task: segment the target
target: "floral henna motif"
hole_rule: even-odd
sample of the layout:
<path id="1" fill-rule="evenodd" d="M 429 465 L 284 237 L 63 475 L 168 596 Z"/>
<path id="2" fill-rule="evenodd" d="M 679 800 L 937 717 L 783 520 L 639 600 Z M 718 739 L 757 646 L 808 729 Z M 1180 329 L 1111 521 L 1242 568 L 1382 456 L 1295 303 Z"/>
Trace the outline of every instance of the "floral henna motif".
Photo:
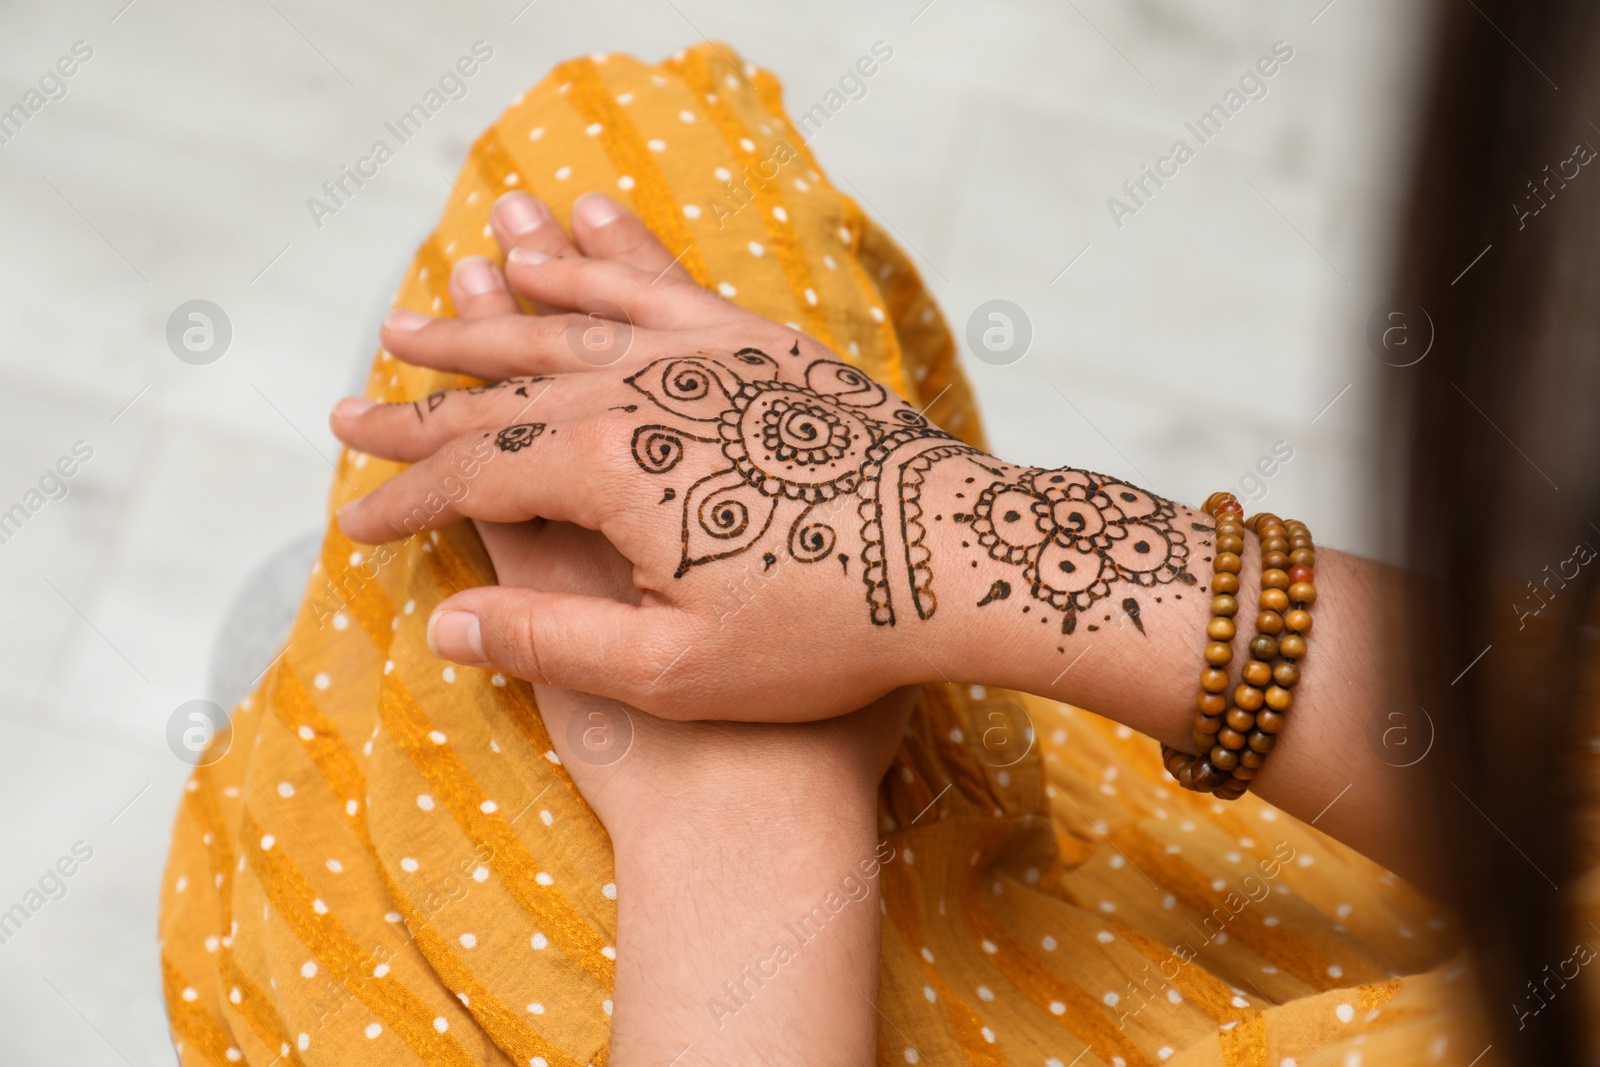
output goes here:
<path id="1" fill-rule="evenodd" d="M 977 497 L 968 514 L 951 514 L 952 521 L 969 524 L 977 545 L 990 559 L 1019 569 L 1033 602 L 1061 613 L 1061 632 L 1073 633 L 1078 614 L 1108 596 L 1117 582 L 1142 586 L 1195 581 L 1186 569 L 1189 546 L 1174 526 L 1175 505 L 1108 476 L 1070 468 L 1021 471 L 1001 463 L 933 426 L 856 368 L 825 358 L 807 365 L 802 384 L 780 380 L 777 360 L 756 348 L 745 348 L 728 358 L 703 355 L 656 360 L 625 380 L 660 409 L 694 429 L 659 421 L 638 426 L 632 437 L 632 455 L 642 471 L 661 475 L 676 469 L 691 448 L 704 458 L 722 456 L 682 494 L 682 550 L 677 577 L 704 563 L 741 555 L 780 529 L 784 551 L 798 563 L 831 558 L 839 538 L 833 521 L 851 503 L 860 519 L 862 577 L 873 624 L 894 625 L 902 597 L 919 619 L 931 619 L 938 607 L 922 492 L 937 466 L 954 460 L 967 465 Z M 997 578 L 982 605 L 1009 598 L 1012 583 Z M 775 547 L 762 553 L 765 567 L 774 565 Z M 848 574 L 849 554 L 837 556 Z M 661 503 L 680 498 L 669 489 Z"/>

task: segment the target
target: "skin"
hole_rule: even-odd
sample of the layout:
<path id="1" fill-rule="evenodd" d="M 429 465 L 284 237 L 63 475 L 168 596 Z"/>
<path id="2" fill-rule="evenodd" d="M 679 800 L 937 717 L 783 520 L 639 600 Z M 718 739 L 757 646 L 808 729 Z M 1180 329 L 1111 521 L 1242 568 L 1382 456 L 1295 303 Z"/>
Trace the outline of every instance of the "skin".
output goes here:
<path id="1" fill-rule="evenodd" d="M 661 1063 L 679 1053 L 678 1039 L 696 978 L 738 972 L 762 937 L 716 940 L 724 920 L 747 932 L 786 913 L 745 892 L 726 900 L 727 871 L 838 870 L 870 852 L 872 788 L 899 735 L 877 700 L 905 686 L 942 679 L 1024 690 L 1085 707 L 1186 751 L 1210 601 L 1211 520 L 1204 513 L 1092 472 L 1022 468 L 948 440 L 892 395 L 872 390 L 818 342 L 748 313 L 695 285 L 639 221 L 596 193 L 574 208 L 574 246 L 540 203 L 517 192 L 497 203 L 493 220 L 508 258 L 504 276 L 486 261 L 463 262 L 453 283 L 461 320 L 396 313 L 383 327 L 384 346 L 400 360 L 507 384 L 393 406 L 348 399 L 335 410 L 332 429 L 351 448 L 414 465 L 338 516 L 352 539 L 376 544 L 467 517 L 479 521 L 502 583 L 448 599 L 430 621 L 430 644 L 443 657 L 645 709 L 627 768 L 648 738 L 670 774 L 576 772 L 617 844 L 619 895 L 618 1049 L 637 1039 Z M 1312 641 L 1287 730 L 1253 786 L 1258 795 L 1426 886 L 1434 864 L 1412 828 L 1427 825 L 1413 780 L 1373 738 L 1401 631 L 1389 615 L 1396 575 L 1373 562 L 1319 546 Z M 783 995 L 738 1014 L 758 1028 L 742 1051 L 777 1049 L 819 998 L 873 985 L 876 926 L 863 908 L 860 935 L 832 959 L 808 955 Z M 700 785 L 685 785 L 670 740 L 653 740 L 667 728 L 711 730 L 712 750 L 743 753 L 746 778 L 706 769 Z M 852 768 L 808 794 L 827 801 L 784 811 L 781 832 L 749 809 L 768 784 L 836 763 Z M 1256 539 L 1246 537 L 1233 672 L 1246 660 L 1261 567 Z M 597 322 L 566 310 L 603 300 L 631 320 L 626 346 L 573 347 Z M 861 1025 L 839 1048 L 840 1062 L 869 1061 L 874 1018 L 849 1000 L 831 1005 Z M 604 572 L 599 582 L 555 581 L 538 569 L 561 557 Z M 683 788 L 696 813 L 692 832 L 664 814 L 660 789 Z M 925 454 L 911 500 L 891 473 Z M 540 694 L 547 718 L 569 714 L 576 697 Z M 866 445 L 888 439 L 898 447 L 872 471 Z M 763 854 L 798 826 L 799 854 Z M 833 494 L 805 510 L 821 473 L 832 477 Z M 624 966 L 630 928 L 640 948 L 636 972 Z M 512 292 L 542 311 L 536 318 L 517 314 Z M 459 474 L 468 488 L 441 497 L 437 489 Z M 873 595 L 877 559 L 924 564 L 884 568 Z M 718 904 L 704 910 L 678 876 Z M 687 963 L 690 943 L 719 956 Z M 793 456 L 823 441 L 836 453 Z"/>
<path id="2" fill-rule="evenodd" d="M 610 1061 L 619 1067 L 675 1062 L 682 1067 L 784 1061 L 842 1065 L 870 1063 L 877 1033 L 878 881 L 866 875 L 881 854 L 876 828 L 876 790 L 904 729 L 916 692 L 900 689 L 854 713 L 814 722 L 770 726 L 736 722 L 674 722 L 567 690 L 538 684 L 535 694 L 557 753 L 612 839 L 618 900 L 617 968 Z M 628 564 L 601 535 L 567 523 L 540 520 L 506 524 L 478 522 L 478 529 L 503 586 L 639 602 Z M 465 321 L 517 310 L 500 272 L 482 259 L 458 264 L 451 286 L 454 303 Z M 849 903 L 813 938 L 802 943 L 789 926 L 845 880 L 852 891 Z M 626 723 L 633 740 L 620 760 L 585 747 L 589 733 L 569 730 L 573 717 L 585 717 L 607 729 Z M 580 227 L 586 251 L 628 258 L 628 249 Z M 778 942 L 799 949 L 780 966 L 771 957 Z M 741 983 L 733 1001 L 723 983 Z M 516 233 L 496 211 L 502 233 Z M 811 1024 L 819 1016 L 831 1020 L 821 1031 Z"/>

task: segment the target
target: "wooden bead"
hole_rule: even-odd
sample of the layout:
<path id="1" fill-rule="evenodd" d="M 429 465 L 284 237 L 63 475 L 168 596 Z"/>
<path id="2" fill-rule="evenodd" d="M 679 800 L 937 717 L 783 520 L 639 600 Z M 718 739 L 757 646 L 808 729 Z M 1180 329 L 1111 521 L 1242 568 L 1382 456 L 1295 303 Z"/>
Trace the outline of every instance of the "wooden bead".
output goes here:
<path id="1" fill-rule="evenodd" d="M 1289 548 L 1291 551 L 1305 549 L 1310 550 L 1314 550 L 1314 544 L 1310 535 L 1300 534 L 1296 534 L 1292 532 L 1289 541 Z"/>
<path id="2" fill-rule="evenodd" d="M 1239 708 L 1235 707 L 1228 709 L 1225 720 L 1229 728 L 1242 733 L 1247 733 L 1255 724 L 1255 716 L 1249 712 Z"/>
<path id="3" fill-rule="evenodd" d="M 1188 790 L 1196 790 L 1194 773 L 1197 761 L 1190 760 L 1180 766 L 1175 776 L 1180 786 Z"/>
<path id="4" fill-rule="evenodd" d="M 1209 737 L 1213 736 L 1222 728 L 1223 718 L 1219 715 L 1198 714 L 1195 718 L 1193 729 L 1196 733 Z M 1207 746 L 1212 742 L 1208 741 Z"/>
<path id="5" fill-rule="evenodd" d="M 1283 631 L 1284 627 L 1283 615 L 1271 610 L 1264 610 L 1257 615 L 1256 622 L 1256 629 L 1262 633 L 1275 636 Z"/>
<path id="6" fill-rule="evenodd" d="M 1268 708 L 1277 712 L 1283 712 L 1291 706 L 1293 700 L 1292 695 L 1288 689 L 1277 685 L 1271 685 L 1265 691 L 1265 702 Z"/>
<path id="7" fill-rule="evenodd" d="M 1291 583 L 1302 582 L 1314 582 L 1314 569 L 1302 564 L 1292 564 L 1287 573 L 1287 577 Z"/>
<path id="8" fill-rule="evenodd" d="M 1255 711 L 1262 707 L 1264 700 L 1264 691 L 1248 684 L 1241 684 L 1234 690 L 1234 701 L 1235 705 L 1248 711 Z"/>
<path id="9" fill-rule="evenodd" d="M 1295 663 L 1286 660 L 1282 660 L 1275 664 L 1273 671 L 1273 679 L 1276 684 L 1285 688 L 1291 688 L 1298 683 L 1301 674 L 1300 669 Z"/>
<path id="10" fill-rule="evenodd" d="M 1230 618 L 1212 618 L 1207 625 L 1207 636 L 1213 641 L 1231 641 L 1235 638 L 1237 631 L 1236 625 Z"/>
<path id="11" fill-rule="evenodd" d="M 1226 776 L 1221 773 L 1204 760 L 1197 760 L 1193 778 L 1195 788 L 1201 791 L 1212 792 L 1226 781 Z"/>
<path id="12" fill-rule="evenodd" d="M 1264 588 L 1260 594 L 1258 602 L 1260 608 L 1281 613 L 1289 609 L 1290 603 L 1290 594 L 1280 588 Z"/>
<path id="13" fill-rule="evenodd" d="M 1297 604 L 1310 605 L 1316 601 L 1316 591 L 1314 586 L 1308 582 L 1291 583 L 1288 593 L 1289 598 Z"/>
<path id="14" fill-rule="evenodd" d="M 1213 563 L 1213 570 L 1219 573 L 1238 574 L 1242 565 L 1240 557 L 1236 553 L 1226 552 L 1218 552 Z"/>
<path id="15" fill-rule="evenodd" d="M 1264 709 L 1256 717 L 1254 727 L 1265 733 L 1274 735 L 1280 732 L 1286 720 L 1286 716 L 1279 710 Z"/>
<path id="16" fill-rule="evenodd" d="M 1242 505 L 1235 499 L 1231 499 L 1216 506 L 1215 513 L 1219 515 L 1224 514 L 1229 514 L 1242 515 L 1244 510 Z"/>
<path id="17" fill-rule="evenodd" d="M 1240 582 L 1238 576 L 1233 574 L 1221 573 L 1213 576 L 1212 587 L 1213 592 L 1217 593 L 1236 594 L 1240 588 Z"/>
<path id="18" fill-rule="evenodd" d="M 1270 664 L 1279 654 L 1279 642 L 1273 636 L 1266 634 L 1258 634 L 1250 640 L 1249 648 L 1251 656 Z"/>
<path id="19" fill-rule="evenodd" d="M 1287 540 L 1289 532 L 1281 523 L 1271 522 L 1260 524 L 1256 527 L 1256 531 L 1263 544 L 1263 551 L 1289 551 Z M 1282 546 L 1267 547 L 1266 542 L 1277 542 L 1284 541 Z"/>
<path id="20" fill-rule="evenodd" d="M 1252 659 L 1245 664 L 1242 673 L 1242 680 L 1251 686 L 1259 688 L 1267 686 L 1271 681 L 1271 668 L 1269 664 L 1258 659 Z"/>
<path id="21" fill-rule="evenodd" d="M 1315 567 L 1315 555 L 1314 550 L 1308 549 L 1296 549 L 1290 552 L 1290 560 L 1292 565 L 1300 565 L 1311 567 Z"/>
<path id="22" fill-rule="evenodd" d="M 1287 589 L 1290 583 L 1289 574 L 1280 569 L 1267 569 L 1262 572 L 1261 583 L 1264 588 Z"/>
<path id="23" fill-rule="evenodd" d="M 1202 716 L 1220 716 L 1226 712 L 1228 705 L 1226 697 L 1221 693 L 1211 693 L 1203 691 L 1197 695 L 1196 704 L 1197 712 Z"/>
<path id="24" fill-rule="evenodd" d="M 1287 553 L 1290 547 L 1289 542 L 1280 536 L 1263 536 L 1261 540 L 1261 548 L 1264 553 Z"/>
<path id="25" fill-rule="evenodd" d="M 1241 767 L 1255 769 L 1263 765 L 1265 761 L 1265 755 L 1254 751 L 1254 750 L 1247 749 L 1241 752 L 1240 763 Z"/>
<path id="26" fill-rule="evenodd" d="M 1247 740 L 1247 733 L 1224 727 L 1217 735 L 1217 743 L 1227 748 L 1236 750 L 1245 747 Z"/>
<path id="27" fill-rule="evenodd" d="M 1307 650 L 1307 644 L 1303 636 L 1296 634 L 1291 634 L 1283 637 L 1280 641 L 1280 651 L 1283 656 L 1296 660 L 1303 658 Z"/>
<path id="28" fill-rule="evenodd" d="M 1219 667 L 1227 665 L 1232 659 L 1233 653 L 1231 645 L 1220 642 L 1212 642 L 1206 645 L 1204 652 L 1204 657 L 1207 663 Z"/>
<path id="29" fill-rule="evenodd" d="M 1251 753 L 1247 749 L 1245 753 L 1241 753 L 1239 763 L 1230 773 L 1233 778 L 1241 782 L 1248 782 L 1256 776 L 1258 769 L 1244 765 L 1244 756 Z"/>
<path id="30" fill-rule="evenodd" d="M 1214 668 L 1209 668 L 1202 671 L 1200 681 L 1201 688 L 1208 693 L 1220 693 L 1226 690 L 1229 683 L 1228 672 Z"/>
<path id="31" fill-rule="evenodd" d="M 1231 618 L 1238 612 L 1238 601 L 1232 594 L 1220 594 L 1212 597 L 1211 610 L 1213 615 Z"/>
<path id="32" fill-rule="evenodd" d="M 1191 738 L 1195 747 L 1200 751 L 1204 751 L 1215 744 L 1216 738 L 1215 732 L 1208 734 L 1197 729 L 1191 730 Z"/>
<path id="33" fill-rule="evenodd" d="M 1296 608 L 1285 613 L 1284 617 L 1286 628 L 1294 632 L 1302 634 L 1310 632 L 1312 625 L 1312 618 L 1309 612 L 1302 609 Z"/>
<path id="34" fill-rule="evenodd" d="M 1270 752 L 1277 742 L 1276 736 L 1262 732 L 1259 728 L 1250 732 L 1248 742 L 1250 749 L 1263 754 Z"/>
<path id="35" fill-rule="evenodd" d="M 1216 547 L 1219 552 L 1238 554 L 1243 551 L 1244 541 L 1242 537 L 1236 534 L 1220 534 L 1216 542 Z"/>
<path id="36" fill-rule="evenodd" d="M 1208 762 L 1217 769 L 1221 771 L 1230 771 L 1238 765 L 1239 757 L 1236 752 L 1229 750 L 1219 745 L 1213 747 L 1208 756 Z"/>
<path id="37" fill-rule="evenodd" d="M 1286 569 L 1289 564 L 1289 557 L 1284 552 L 1268 552 L 1263 554 L 1262 563 L 1263 568 L 1272 569 Z"/>

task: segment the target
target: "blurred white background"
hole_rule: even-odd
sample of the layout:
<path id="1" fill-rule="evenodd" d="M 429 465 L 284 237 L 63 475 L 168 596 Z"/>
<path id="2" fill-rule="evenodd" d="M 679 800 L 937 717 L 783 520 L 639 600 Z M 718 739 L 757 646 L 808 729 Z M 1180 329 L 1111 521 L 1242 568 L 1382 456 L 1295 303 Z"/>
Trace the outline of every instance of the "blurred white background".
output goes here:
<path id="1" fill-rule="evenodd" d="M 813 104 L 874 41 L 888 41 L 895 57 L 811 143 L 823 164 L 909 245 L 958 333 L 978 303 L 1002 297 L 1026 309 L 1035 335 L 1025 359 L 1001 368 L 966 357 L 998 453 L 1015 460 L 1105 469 L 1192 503 L 1239 480 L 1281 441 L 1294 455 L 1266 485 L 1273 510 L 1306 519 L 1324 543 L 1377 552 L 1367 474 L 1381 364 L 1365 349 L 1365 325 L 1382 292 L 1422 55 L 1413 6 L 1363 0 L 1254 0 L 1221 6 L 1193 0 L 817 0 L 802 6 L 740 0 L 373 2 L 114 0 L 54 4 L 13 0 L 0 9 L 0 108 L 10 108 L 79 40 L 94 54 L 0 151 L 0 512 L 25 496 L 80 441 L 93 456 L 0 550 L 0 806 L 0 912 L 17 903 L 78 840 L 94 854 L 0 949 L 0 1060 L 7 1064 L 170 1064 L 154 933 L 158 882 L 185 766 L 168 751 L 164 731 L 175 707 L 204 696 L 215 637 L 247 575 L 287 543 L 318 528 L 336 445 L 324 426 L 329 406 L 351 389 L 375 344 L 375 324 L 413 246 L 432 225 L 468 143 L 510 99 L 563 57 L 605 49 L 655 60 L 708 34 L 783 78 L 795 112 Z M 494 61 L 350 205 L 316 229 L 304 202 L 478 38 L 494 46 Z M 1209 145 L 1119 229 L 1105 202 L 1158 157 L 1280 39 L 1295 55 Z M 221 305 L 234 330 L 226 357 L 207 367 L 180 363 L 164 340 L 169 313 L 195 297 Z"/>

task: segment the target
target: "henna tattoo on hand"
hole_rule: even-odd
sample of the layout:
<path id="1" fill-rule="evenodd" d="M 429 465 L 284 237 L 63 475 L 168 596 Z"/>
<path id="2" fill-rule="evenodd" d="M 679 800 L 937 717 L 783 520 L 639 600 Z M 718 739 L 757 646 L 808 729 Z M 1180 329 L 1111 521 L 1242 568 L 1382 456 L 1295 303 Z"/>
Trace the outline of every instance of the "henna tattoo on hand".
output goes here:
<path id="1" fill-rule="evenodd" d="M 517 452 L 531 444 L 533 440 L 545 431 L 546 423 L 526 423 L 513 425 L 500 430 L 496 436 L 496 445 L 501 452 Z"/>
<path id="2" fill-rule="evenodd" d="M 937 610 L 932 549 L 927 542 L 931 504 L 922 498 L 931 478 L 965 474 L 952 522 L 969 526 L 973 568 L 982 557 L 1018 570 L 1031 602 L 1020 609 L 1059 612 L 1061 633 L 1073 633 L 1079 616 L 1120 584 L 1148 587 L 1175 581 L 1196 584 L 1186 567 L 1190 544 L 1175 526 L 1176 505 L 1112 477 L 1074 468 L 1022 469 L 1001 462 L 937 428 L 863 372 L 830 358 L 807 364 L 799 382 L 779 380 L 778 362 L 758 348 L 746 347 L 725 358 L 704 354 L 655 360 L 625 380 L 673 421 L 643 423 L 632 432 L 632 456 L 642 472 L 666 476 L 692 451 L 698 462 L 696 479 L 682 495 L 681 553 L 676 576 L 713 561 L 735 557 L 768 540 L 770 529 L 784 530 L 782 546 L 797 563 L 833 557 L 840 537 L 836 522 L 854 512 L 867 604 L 874 625 L 894 625 L 907 609 L 928 620 Z M 1013 582 L 998 577 L 977 606 L 1010 599 Z M 1120 605 L 1141 633 L 1145 630 L 1136 598 L 1128 597 Z M 777 562 L 771 545 L 761 553 L 765 569 Z M 850 553 L 836 554 L 848 577 Z"/>

